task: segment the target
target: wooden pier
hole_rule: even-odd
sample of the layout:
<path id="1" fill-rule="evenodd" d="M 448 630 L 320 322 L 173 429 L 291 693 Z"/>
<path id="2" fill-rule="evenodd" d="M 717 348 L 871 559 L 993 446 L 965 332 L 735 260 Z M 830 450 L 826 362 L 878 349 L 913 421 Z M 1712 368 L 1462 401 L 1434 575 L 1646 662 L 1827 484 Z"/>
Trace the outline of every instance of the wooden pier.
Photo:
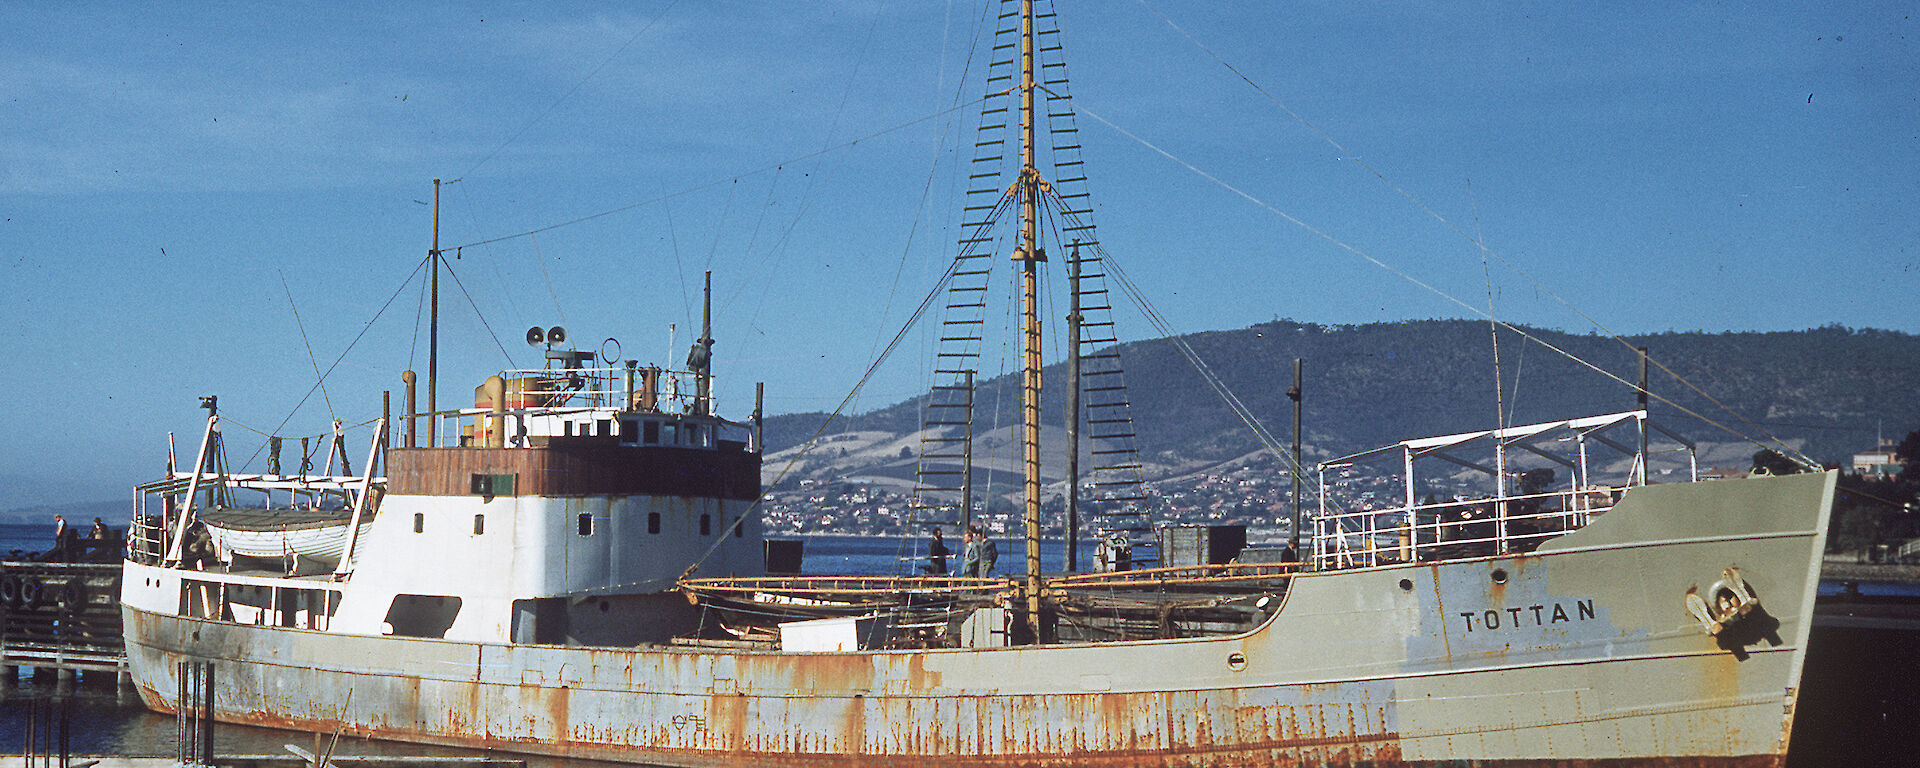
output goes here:
<path id="1" fill-rule="evenodd" d="M 64 678 L 78 672 L 89 674 L 110 673 L 115 680 L 126 680 L 126 661 L 119 602 L 122 567 L 120 563 L 55 563 L 0 561 L 0 685 L 16 680 L 20 666 L 54 671 Z"/>

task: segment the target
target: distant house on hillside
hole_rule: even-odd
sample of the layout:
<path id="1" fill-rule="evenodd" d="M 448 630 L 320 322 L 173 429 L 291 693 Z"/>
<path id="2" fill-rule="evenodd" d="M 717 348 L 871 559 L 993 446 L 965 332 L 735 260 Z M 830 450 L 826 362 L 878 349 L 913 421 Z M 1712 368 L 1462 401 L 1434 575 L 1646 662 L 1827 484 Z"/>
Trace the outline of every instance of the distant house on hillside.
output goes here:
<path id="1" fill-rule="evenodd" d="M 1895 458 L 1895 443 L 1882 437 L 1876 450 L 1853 454 L 1852 471 L 1860 476 L 1881 478 L 1891 477 L 1900 473 L 1902 466 Z"/>

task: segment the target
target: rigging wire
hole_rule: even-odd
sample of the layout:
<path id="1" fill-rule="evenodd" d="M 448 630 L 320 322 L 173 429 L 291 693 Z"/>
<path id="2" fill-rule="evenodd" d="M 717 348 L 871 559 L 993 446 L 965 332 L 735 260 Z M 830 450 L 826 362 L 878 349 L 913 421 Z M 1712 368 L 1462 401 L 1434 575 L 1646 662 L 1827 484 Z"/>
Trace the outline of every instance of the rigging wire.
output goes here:
<path id="1" fill-rule="evenodd" d="M 1492 317 L 1480 309 L 1447 293 L 1438 287 L 1423 281 L 1338 238 L 1303 221 L 1199 168 L 1083 107 L 1076 106 L 1079 110 L 1124 136 L 1228 191 L 1320 238 L 1473 314 L 1495 323 L 1513 333 L 1539 344 L 1600 375 L 1637 391 L 1637 385 L 1520 327 Z M 1780 444 L 1778 448 L 1764 444 L 1744 433 L 1659 394 L 1649 393 L 1650 397 L 1753 445 L 1768 450 L 1781 450 L 1807 466 L 1816 468 L 1820 465 L 1762 428 L 1761 433 Z M 1673 375 L 1692 389 L 1749 425 L 1754 424 L 1662 365 L 1661 369 Z"/>
<path id="2" fill-rule="evenodd" d="M 284 440 L 315 439 L 330 438 L 334 434 L 333 430 L 307 435 L 276 435 L 272 433 L 250 425 L 235 421 L 229 416 L 222 414 L 220 418 L 221 428 L 235 427 L 265 437 L 280 437 Z M 342 423 L 340 427 L 341 432 L 349 431 L 373 425 L 379 421 L 381 417 L 375 417 L 364 421 L 350 424 Z"/>
<path id="3" fill-rule="evenodd" d="M 688 295 L 688 284 L 677 241 L 677 234 L 669 202 L 663 200 L 661 208 L 665 218 L 670 248 L 673 258 L 680 289 L 683 307 L 683 319 L 689 328 L 693 328 L 690 299 Z M 668 349 L 670 362 L 674 350 Z"/>
<path id="4" fill-rule="evenodd" d="M 540 268 L 550 295 L 553 301 L 558 315 L 563 326 L 571 326 L 565 314 L 549 272 L 543 254 L 538 246 L 537 237 L 529 235 L 529 240 L 536 256 L 536 260 Z"/>
<path id="5" fill-rule="evenodd" d="M 338 420 L 331 403 L 329 396 L 324 385 L 324 376 L 320 373 L 310 340 L 304 328 L 304 324 L 300 317 L 294 298 L 286 281 L 283 272 L 278 272 L 282 285 L 308 357 L 316 377 L 316 384 L 319 388 L 330 419 Z"/>
<path id="6" fill-rule="evenodd" d="M 484 315 L 479 309 L 471 294 L 467 291 L 459 277 L 450 264 L 443 260 L 442 264 L 446 267 L 448 275 L 453 278 L 455 284 L 459 289 L 462 295 L 468 300 L 470 307 L 474 310 L 476 318 L 479 320 L 503 355 L 509 368 L 515 367 L 511 355 L 504 344 L 502 344 L 498 335 L 487 321 Z M 456 250 L 456 260 L 459 260 L 458 248 Z"/>
<path id="7" fill-rule="evenodd" d="M 1493 369 L 1495 380 L 1494 390 L 1496 410 L 1495 428 L 1505 428 L 1511 424 L 1504 400 L 1505 388 L 1502 373 L 1498 331 L 1499 326 L 1492 318 L 1496 315 L 1494 283 L 1491 274 L 1488 256 L 1489 251 L 1485 244 L 1470 180 L 1467 181 L 1467 188 L 1475 232 L 1475 242 L 1481 257 L 1486 290 Z"/>
<path id="8" fill-rule="evenodd" d="M 1141 4 L 1201 50 L 1340 153 L 1344 157 L 1351 160 L 1447 228 L 1470 242 L 1478 243 L 1477 238 L 1468 234 L 1424 202 L 1341 145 L 1326 133 L 1289 107 L 1277 97 L 1221 57 L 1145 0 L 1138 0 Z M 1657 359 L 1649 358 L 1649 362 L 1693 392 L 1776 443 L 1790 457 L 1808 467 L 1818 469 L 1819 464 L 1758 424 L 1716 398 Z M 1621 335 L 1570 302 L 1497 253 L 1488 251 L 1488 255 L 1606 335 L 1611 339 L 1638 354 L 1638 349 Z M 1276 213 L 1281 212 L 1265 204 L 1151 145 L 1145 145 L 1224 187 Z M 1761 448 L 1774 449 L 1746 435 L 1686 409 L 1681 410 Z M 1365 258 L 1433 292 L 1437 290 L 1394 270 L 1361 253 Z M 1280 215 L 1315 234 L 1338 244 L 1339 242 L 1285 214 Z M 1540 343 L 1589 367 L 1594 366 L 1542 341 Z M 1680 408 L 1669 399 L 1654 395 L 1663 403 Z M 1129 138 L 1145 144 L 1144 140 L 1122 131 Z M 1093 116 L 1116 130 L 1120 130 L 1109 121 Z M 1343 248 L 1358 254 L 1357 250 L 1341 244 Z M 1607 374 L 1623 384 L 1625 379 Z M 1460 303 L 1440 292 L 1441 297 Z M 1513 326 L 1502 323 L 1511 330 L 1518 330 Z M 1627 384 L 1638 391 L 1637 385 Z"/>
<path id="9" fill-rule="evenodd" d="M 1145 295 L 1112 255 L 1103 246 L 1095 245 L 1095 250 L 1100 256 L 1108 272 L 1141 309 L 1142 313 L 1159 333 L 1164 335 L 1199 373 L 1203 380 L 1255 436 L 1268 451 L 1286 466 L 1292 461 L 1277 439 L 1267 430 L 1250 408 L 1226 387 L 1224 382 L 1147 299 Z"/>
<path id="10" fill-rule="evenodd" d="M 343 350 L 320 377 L 321 381 L 310 388 L 272 431 L 277 432 L 288 423 L 326 378 L 347 356 L 397 298 L 406 287 L 427 266 L 427 259 L 422 259 L 413 270 L 400 284 Z M 267 446 L 263 444 L 239 466 L 248 466 Z"/>
<path id="11" fill-rule="evenodd" d="M 900 260 L 879 317 L 886 318 L 897 295 L 911 256 L 914 240 L 918 234 L 939 172 L 941 156 L 947 152 L 946 142 L 949 133 L 955 126 L 950 119 L 938 133 L 939 138 L 935 143 L 921 195 L 907 233 L 906 241 L 901 250 Z M 968 55 L 962 66 L 957 85 L 952 97 L 953 104 L 958 105 L 964 96 L 966 85 L 966 76 L 970 71 L 978 46 L 980 32 L 984 27 L 985 9 L 980 20 L 975 26 L 972 44 L 968 46 Z M 877 325 L 873 349 L 877 350 L 883 337 L 884 325 Z M 930 398 L 923 400 L 919 415 L 922 422 L 926 419 L 926 404 L 932 402 Z M 943 84 L 945 79 L 945 58 L 943 45 L 940 78 Z M 951 1 L 947 13 L 942 17 L 950 23 L 952 16 Z M 930 386 L 932 382 L 923 377 L 922 384 Z M 943 41 L 950 27 L 941 32 Z M 944 86 L 936 86 L 937 91 Z"/>
<path id="12" fill-rule="evenodd" d="M 428 297 L 428 282 L 423 280 L 420 285 L 419 294 L 416 310 L 416 317 L 408 352 L 408 369 L 414 369 L 420 332 L 429 302 Z M 422 260 L 423 265 L 432 257 L 430 256 Z"/>
<path id="13" fill-rule="evenodd" d="M 773 179 L 769 182 L 766 199 L 764 200 L 747 243 L 741 252 L 748 254 L 752 253 L 768 211 L 772 208 L 775 194 L 783 167 L 775 167 Z M 747 286 L 749 282 L 744 280 L 737 284 L 735 289 L 724 298 L 723 304 L 730 305 Z M 738 181 L 739 177 L 735 177 L 734 181 Z"/>
<path id="14" fill-rule="evenodd" d="M 805 174 L 806 183 L 801 193 L 801 203 L 787 227 L 769 250 L 768 258 L 762 261 L 760 265 L 777 264 L 785 253 L 784 247 L 803 219 L 819 199 L 817 191 L 823 184 L 822 180 L 838 170 L 838 164 L 824 171 L 816 165 L 817 174 Z M 859 54 L 855 58 L 854 67 L 846 78 L 846 87 L 837 103 L 831 120 L 824 135 L 828 141 L 836 134 L 862 68 L 866 63 L 867 55 L 881 16 L 881 6 L 876 6 L 870 25 L 862 40 Z M 757 325 L 759 313 L 767 304 L 759 303 L 749 321 L 749 325 Z M 818 155 L 823 156 L 827 153 L 824 147 Z M 755 275 L 760 270 L 756 266 Z"/>
<path id="15" fill-rule="evenodd" d="M 733 201 L 738 189 L 739 179 L 734 179 L 728 188 L 728 192 L 722 208 L 721 214 L 715 227 L 714 238 L 703 265 L 703 271 L 710 271 L 715 260 L 722 236 L 726 229 L 726 222 L 729 218 Z"/>
<path id="16" fill-rule="evenodd" d="M 907 129 L 986 100 L 990 95 L 978 99 L 876 131 L 842 143 L 806 153 L 755 169 L 706 182 L 642 201 L 513 234 L 503 235 L 454 246 L 453 250 L 503 242 L 570 226 L 643 207 L 674 198 L 682 197 L 742 178 L 777 170 L 785 165 L 822 156 L 837 151 L 853 147 L 863 142 Z"/>
<path id="17" fill-rule="evenodd" d="M 545 109 L 526 123 L 520 130 L 478 160 L 462 177 L 470 175 L 506 147 L 516 141 L 606 68 L 640 37 L 653 28 L 677 7 L 679 0 L 675 0 L 668 7 L 625 41 L 610 55 Z"/>
<path id="18" fill-rule="evenodd" d="M 827 430 L 857 398 L 864 387 L 905 338 L 935 301 L 945 290 L 957 271 L 961 260 L 955 259 L 889 343 L 871 363 L 849 392 L 806 441 L 801 444 L 801 450 L 788 460 L 770 483 L 764 484 L 766 489 L 777 487 L 782 480 L 796 468 L 817 445 Z M 761 496 L 720 529 L 725 532 L 750 516 L 759 512 L 767 494 L 763 489 Z M 692 567 L 696 568 L 715 552 L 728 538 L 723 535 L 716 538 L 713 544 L 694 561 Z"/>

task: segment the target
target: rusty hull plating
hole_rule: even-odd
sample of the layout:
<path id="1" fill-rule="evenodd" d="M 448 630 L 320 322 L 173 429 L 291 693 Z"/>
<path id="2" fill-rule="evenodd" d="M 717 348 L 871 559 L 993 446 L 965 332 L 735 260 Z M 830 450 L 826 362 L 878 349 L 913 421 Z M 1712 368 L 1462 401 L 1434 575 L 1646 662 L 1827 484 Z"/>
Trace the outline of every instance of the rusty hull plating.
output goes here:
<path id="1" fill-rule="evenodd" d="M 1005 765 L 1445 765 L 1777 765 L 1784 759 L 1834 479 L 1832 473 L 1635 488 L 1610 514 L 1527 555 L 1299 575 L 1280 609 L 1259 629 L 1235 636 L 1071 645 L 828 653 L 494 644 L 354 635 L 230 623 L 126 608 L 130 663 L 148 705 L 168 709 L 175 660 L 208 658 L 223 668 L 216 712 L 223 720 L 302 730 L 339 728 L 370 737 L 588 758 L 684 765 Z M 1769 635 L 1734 648 L 1702 632 L 1685 610 L 1684 595 L 1737 565 L 1777 624 Z M 157 577 L 155 567 L 129 563 L 128 581 Z"/>

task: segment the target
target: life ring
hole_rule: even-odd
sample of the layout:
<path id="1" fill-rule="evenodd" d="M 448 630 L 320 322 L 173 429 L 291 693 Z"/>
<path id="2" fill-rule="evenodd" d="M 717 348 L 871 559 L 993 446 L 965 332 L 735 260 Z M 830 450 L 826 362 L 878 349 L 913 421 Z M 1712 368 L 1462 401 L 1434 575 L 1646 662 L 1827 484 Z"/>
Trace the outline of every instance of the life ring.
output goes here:
<path id="1" fill-rule="evenodd" d="M 36 577 L 27 577 L 22 583 L 20 593 L 20 602 L 28 609 L 40 608 L 45 596 L 44 584 Z"/>
<path id="2" fill-rule="evenodd" d="M 21 584 L 17 576 L 10 575 L 0 576 L 0 603 L 10 608 L 18 608 L 21 604 Z"/>

